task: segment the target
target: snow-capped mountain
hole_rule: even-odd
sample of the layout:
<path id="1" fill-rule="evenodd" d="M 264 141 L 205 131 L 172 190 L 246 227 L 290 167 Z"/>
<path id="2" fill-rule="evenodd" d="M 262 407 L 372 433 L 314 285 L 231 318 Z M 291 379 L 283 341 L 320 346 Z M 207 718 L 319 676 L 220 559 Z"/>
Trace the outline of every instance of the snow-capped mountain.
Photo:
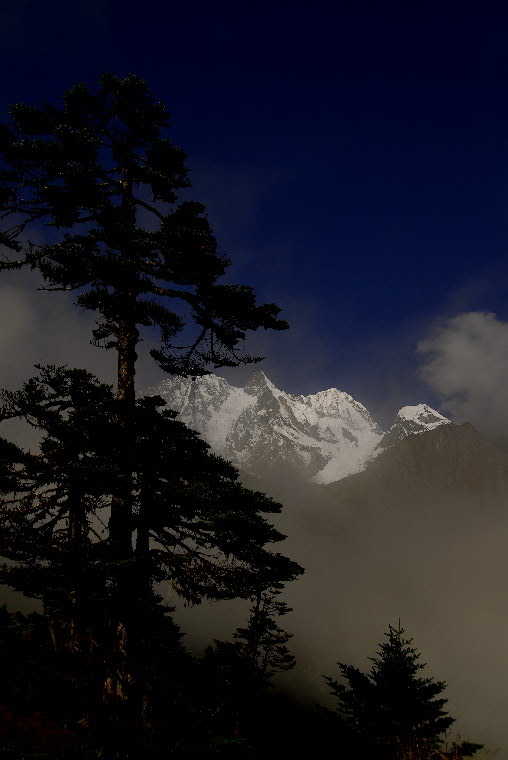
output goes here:
<path id="1" fill-rule="evenodd" d="M 393 424 L 383 438 L 382 443 L 382 448 L 394 445 L 408 436 L 426 431 L 430 431 L 443 424 L 449 423 L 448 419 L 424 403 L 413 406 L 406 406 L 400 409 Z"/>
<path id="2" fill-rule="evenodd" d="M 383 450 L 406 436 L 430 430 L 450 421 L 424 404 L 401 409 L 393 426 L 387 431 L 382 431 L 364 406 L 346 393 L 333 388 L 306 396 L 289 394 L 279 389 L 261 372 L 256 372 L 243 388 L 233 386 L 221 377 L 210 375 L 195 379 L 177 377 L 166 379 L 146 393 L 161 396 L 187 426 L 200 432 L 216 453 L 228 459 L 245 472 L 256 475 L 282 464 L 297 468 L 314 482 L 328 484 L 360 471 Z"/>

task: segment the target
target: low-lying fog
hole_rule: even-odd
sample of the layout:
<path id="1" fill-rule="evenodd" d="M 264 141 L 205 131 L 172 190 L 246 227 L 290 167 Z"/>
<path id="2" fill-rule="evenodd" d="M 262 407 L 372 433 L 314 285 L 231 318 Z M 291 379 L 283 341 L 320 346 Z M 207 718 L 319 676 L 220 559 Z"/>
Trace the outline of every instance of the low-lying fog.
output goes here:
<path id="1" fill-rule="evenodd" d="M 508 757 L 508 551 L 507 511 L 498 503 L 478 503 L 448 494 L 391 498 L 386 494 L 363 505 L 341 505 L 336 499 L 317 487 L 278 475 L 263 484 L 264 489 L 285 504 L 284 512 L 274 520 L 289 538 L 276 548 L 304 565 L 306 574 L 287 588 L 286 600 L 295 611 L 281 620 L 283 626 L 294 633 L 291 644 L 298 661 L 296 669 L 282 676 L 281 684 L 312 701 L 328 702 L 327 688 L 320 674 L 335 675 L 337 660 L 368 670 L 369 662 L 389 625 L 400 621 L 427 664 L 426 674 L 447 682 L 448 710 L 457 719 L 451 731 L 466 739 L 481 742 L 500 760 Z M 205 646 L 213 637 L 228 638 L 237 625 L 244 622 L 245 608 L 235 602 L 180 610 L 177 615 L 190 645 Z"/>

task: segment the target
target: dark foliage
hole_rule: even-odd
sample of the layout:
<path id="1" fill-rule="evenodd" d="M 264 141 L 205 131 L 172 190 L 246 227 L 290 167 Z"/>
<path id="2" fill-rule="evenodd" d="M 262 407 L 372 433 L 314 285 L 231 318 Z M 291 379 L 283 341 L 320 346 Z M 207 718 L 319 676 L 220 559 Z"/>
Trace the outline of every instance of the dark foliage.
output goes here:
<path id="1" fill-rule="evenodd" d="M 292 635 L 284 631 L 278 624 L 275 618 L 291 611 L 283 602 L 276 600 L 282 587 L 274 587 L 257 591 L 253 598 L 246 626 L 238 628 L 233 635 L 233 641 L 216 641 L 207 649 L 198 669 L 200 679 L 201 709 L 200 717 L 201 731 L 205 737 L 215 735 L 218 730 L 225 741 L 243 742 L 243 751 L 255 746 L 259 737 L 259 720 L 256 716 L 263 712 L 266 704 L 266 690 L 275 674 L 293 668 L 295 661 L 286 644 Z"/>
<path id="2" fill-rule="evenodd" d="M 400 625 L 396 628 L 390 626 L 386 634 L 387 640 L 381 643 L 376 657 L 370 658 L 373 664 L 367 675 L 351 665 L 338 663 L 344 682 L 324 677 L 339 702 L 338 710 L 343 722 L 350 729 L 353 743 L 358 750 L 374 758 L 390 760 L 425 760 L 438 757 L 444 734 L 455 720 L 443 710 L 447 700 L 439 696 L 446 687 L 445 682 L 417 675 L 426 666 L 419 662 L 420 654 L 411 646 L 412 640 L 404 638 L 405 631 Z M 479 749 L 482 745 L 463 743 L 464 750 Z"/>
<path id="3" fill-rule="evenodd" d="M 202 204 L 178 200 L 178 192 L 190 186 L 184 153 L 167 138 L 169 111 L 137 76 L 122 79 L 105 73 L 95 91 L 80 83 L 64 94 L 62 105 L 12 106 L 10 123 L 0 128 L 0 215 L 4 270 L 28 265 L 42 274 L 47 290 L 75 290 L 77 304 L 98 314 L 93 341 L 118 353 L 117 394 L 83 371 L 46 367 L 18 393 L 3 394 L 2 418 L 23 417 L 42 437 L 37 453 L 25 451 L 5 440 L 0 440 L 1 554 L 10 561 L 1 571 L 4 582 L 43 602 L 54 649 L 80 663 L 84 680 L 103 705 L 95 715 L 96 698 L 87 696 L 83 722 L 96 725 L 101 751 L 110 758 L 133 757 L 153 746 L 154 724 L 161 730 L 161 695 L 165 690 L 174 733 L 167 746 L 176 747 L 176 693 L 182 652 L 170 616 L 154 592 L 154 584 L 164 580 L 185 600 L 247 598 L 259 589 L 257 575 L 261 571 L 277 585 L 296 576 L 302 569 L 266 547 L 283 538 L 262 516 L 281 508 L 262 494 L 242 489 L 230 464 L 210 454 L 198 436 L 181 425 L 158 398 L 135 399 L 136 351 L 141 327 L 160 329 L 161 343 L 151 353 L 163 370 L 198 376 L 210 368 L 259 360 L 240 352 L 247 331 L 259 328 L 286 329 L 274 304 L 257 305 L 252 288 L 221 282 L 229 261 L 219 253 Z M 44 229 L 45 244 L 25 242 Z"/>
<path id="4" fill-rule="evenodd" d="M 260 573 L 277 581 L 291 580 L 302 570 L 282 555 L 267 551 L 264 547 L 283 538 L 261 514 L 278 512 L 281 506 L 263 494 L 242 488 L 233 465 L 209 453 L 209 446 L 177 419 L 158 397 L 140 398 L 136 403 L 128 452 L 122 438 L 121 404 L 110 389 L 83 370 L 48 367 L 26 383 L 21 392 L 4 392 L 0 418 L 24 417 L 41 435 L 40 450 L 34 455 L 0 438 L 5 451 L 0 470 L 2 527 L 0 534 L 2 555 L 34 570 L 32 585 L 21 588 L 28 595 L 44 599 L 50 608 L 63 602 L 50 603 L 49 588 L 62 586 L 62 599 L 72 599 L 72 586 L 78 586 L 86 567 L 87 590 L 97 589 L 96 574 L 104 579 L 115 570 L 112 564 L 109 570 L 107 514 L 127 457 L 130 467 L 134 509 L 130 530 L 135 537 L 134 554 L 128 565 L 135 569 L 135 577 L 150 590 L 154 581 L 169 580 L 176 591 L 187 600 L 197 604 L 203 596 L 223 599 L 239 597 L 248 598 L 259 584 Z M 19 577 L 20 565 L 4 569 L 8 578 Z"/>
<path id="5" fill-rule="evenodd" d="M 165 581 L 185 600 L 197 603 L 203 598 L 226 599 L 251 596 L 266 576 L 279 583 L 293 578 L 302 571 L 295 563 L 265 547 L 284 538 L 262 516 L 281 507 L 263 494 L 246 490 L 237 482 L 237 473 L 229 463 L 209 453 L 209 447 L 155 396 L 137 400 L 131 420 L 130 451 L 125 451 L 119 401 L 110 388 L 83 370 L 45 367 L 19 391 L 2 393 L 1 419 L 24 418 L 41 437 L 36 454 L 4 442 L 4 456 L 0 466 L 1 553 L 11 561 L 2 567 L 3 582 L 44 603 L 46 630 L 58 659 L 50 667 L 63 667 L 75 691 L 65 697 L 65 704 L 74 705 L 73 719 L 81 721 L 107 750 L 128 753 L 141 739 L 146 751 L 163 729 L 173 726 L 171 743 L 181 732 L 180 703 L 193 716 L 192 699 L 180 694 L 186 679 L 180 675 L 187 666 L 176 627 L 154 591 L 154 583 Z M 107 517 L 127 456 L 130 466 L 133 506 L 131 532 L 135 546 L 130 561 L 120 561 L 111 551 Z M 120 648 L 118 644 L 119 603 L 129 638 Z M 119 599 L 119 589 L 125 589 L 126 598 Z"/>
<path id="6" fill-rule="evenodd" d="M 0 245 L 18 255 L 17 259 L 6 258 L 4 266 L 12 268 L 25 262 L 40 270 L 49 288 L 77 290 L 77 304 L 100 314 L 94 338 L 104 346 L 131 355 L 139 338 L 138 326 L 159 326 L 162 342 L 151 354 L 166 371 L 187 374 L 202 374 L 210 363 L 217 367 L 259 360 L 238 352 L 246 331 L 259 328 L 285 329 L 288 325 L 276 317 L 280 310 L 272 304 L 257 305 L 252 288 L 219 282 L 230 262 L 217 252 L 217 245 L 201 204 L 189 201 L 178 202 L 178 192 L 190 186 L 183 150 L 172 144 L 166 133 L 170 116 L 166 106 L 155 98 L 143 80 L 131 75 L 123 79 L 104 73 L 95 92 L 79 83 L 65 93 L 62 105 L 27 106 L 19 103 L 10 109 L 11 123 L 3 125 L 0 137 L 0 210 L 4 223 Z M 35 223 L 53 229 L 50 244 L 25 246 L 22 240 Z M 196 330 L 185 332 L 184 347 L 174 340 L 191 323 Z"/>

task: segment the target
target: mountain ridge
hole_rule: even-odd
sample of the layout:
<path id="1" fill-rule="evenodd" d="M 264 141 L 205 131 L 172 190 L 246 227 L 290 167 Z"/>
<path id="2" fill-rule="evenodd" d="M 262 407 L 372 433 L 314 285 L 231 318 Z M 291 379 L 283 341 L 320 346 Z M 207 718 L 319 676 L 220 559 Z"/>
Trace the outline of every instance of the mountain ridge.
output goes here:
<path id="1" fill-rule="evenodd" d="M 469 423 L 458 425 L 438 426 L 432 430 L 426 431 L 424 435 L 407 437 L 382 451 L 366 470 L 325 486 L 328 492 L 343 501 L 382 500 L 386 494 L 392 500 L 398 494 L 409 496 L 413 493 L 437 492 L 446 500 L 447 494 L 460 492 L 464 498 L 476 500 L 481 493 L 483 499 L 506 494 L 508 486 L 508 453 L 489 441 Z"/>
<path id="2" fill-rule="evenodd" d="M 389 430 L 383 431 L 363 404 L 344 391 L 331 388 L 307 395 L 290 394 L 279 389 L 261 370 L 253 374 L 242 388 L 230 384 L 223 378 L 212 374 L 197 378 L 172 377 L 147 390 L 147 395 L 160 395 L 168 406 L 179 413 L 179 419 L 202 435 L 214 452 L 232 461 L 239 469 L 252 475 L 261 475 L 280 465 L 296 468 L 313 482 L 325 485 L 360 472 L 385 449 L 408 437 L 452 422 L 426 404 L 402 407 Z"/>

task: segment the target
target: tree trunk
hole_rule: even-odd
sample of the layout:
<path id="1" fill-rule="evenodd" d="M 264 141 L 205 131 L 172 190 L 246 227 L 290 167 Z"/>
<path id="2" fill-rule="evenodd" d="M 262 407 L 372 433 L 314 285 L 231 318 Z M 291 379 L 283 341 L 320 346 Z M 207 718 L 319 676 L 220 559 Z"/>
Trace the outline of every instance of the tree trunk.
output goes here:
<path id="1" fill-rule="evenodd" d="M 87 515 L 82 495 L 70 482 L 67 500 L 68 504 L 68 532 L 69 544 L 72 554 L 72 559 L 70 568 L 72 587 L 70 593 L 70 600 L 69 639 L 67 644 L 70 651 L 76 654 L 82 653 L 83 643 L 85 636 L 85 629 L 83 616 L 87 607 L 86 594 L 82 585 L 86 583 L 86 568 L 83 553 L 85 545 L 89 543 Z"/>
<path id="2" fill-rule="evenodd" d="M 113 724 L 120 719 L 119 729 L 132 740 L 136 738 L 139 719 L 135 696 L 136 688 L 136 676 L 132 668 L 136 635 L 132 629 L 136 608 L 134 553 L 132 544 L 133 528 L 133 485 L 135 438 L 134 428 L 136 351 L 139 335 L 135 320 L 137 291 L 127 280 L 116 291 L 119 317 L 116 322 L 117 372 L 118 426 L 121 471 L 119 481 L 112 496 L 109 526 L 109 539 L 114 570 L 112 608 L 110 626 L 111 661 L 109 665 L 109 673 L 104 682 L 103 695 L 104 702 L 110 707 Z M 135 208 L 132 198 L 132 184 L 127 178 L 123 181 L 122 202 L 126 225 L 135 225 Z M 122 759 L 132 756 L 132 742 L 124 743 L 119 737 L 114 756 Z"/>
<path id="3" fill-rule="evenodd" d="M 109 538 L 115 558 L 120 561 L 129 559 L 132 554 L 132 480 L 133 464 L 131 460 L 134 448 L 133 433 L 133 416 L 135 401 L 135 364 L 137 357 L 136 346 L 140 336 L 134 321 L 126 319 L 119 321 L 117 342 L 118 350 L 118 377 L 117 398 L 121 403 L 119 407 L 119 432 L 123 439 L 119 443 L 123 451 L 124 469 L 117 490 L 113 495 L 109 525 Z M 132 312 L 135 306 L 135 297 L 130 297 L 130 303 Z"/>
<path id="4" fill-rule="evenodd" d="M 117 288 L 116 294 L 119 316 L 116 329 L 116 343 L 118 359 L 117 366 L 117 398 L 121 403 L 119 410 L 120 434 L 123 440 L 118 443 L 123 447 L 125 467 L 117 493 L 113 494 L 109 532 L 109 537 L 115 558 L 120 561 L 129 559 L 132 554 L 132 473 L 131 458 L 133 450 L 132 429 L 135 400 L 135 376 L 137 355 L 136 351 L 139 335 L 134 316 L 136 309 L 137 293 L 128 280 Z M 136 218 L 135 205 L 133 199 L 132 182 L 129 176 L 128 169 L 124 168 L 123 172 L 121 206 L 126 226 L 135 226 Z M 121 251 L 123 256 L 127 256 L 128 252 Z"/>

